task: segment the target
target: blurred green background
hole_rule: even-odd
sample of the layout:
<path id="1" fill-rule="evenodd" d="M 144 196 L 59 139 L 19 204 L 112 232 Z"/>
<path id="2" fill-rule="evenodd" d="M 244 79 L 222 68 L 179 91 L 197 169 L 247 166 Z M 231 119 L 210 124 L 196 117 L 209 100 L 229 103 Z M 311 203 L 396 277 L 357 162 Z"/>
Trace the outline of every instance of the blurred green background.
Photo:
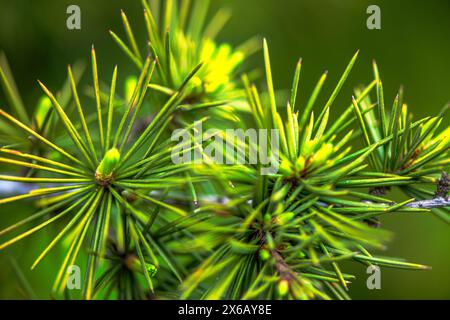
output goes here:
<path id="1" fill-rule="evenodd" d="M 377 59 L 386 92 L 386 101 L 392 102 L 400 85 L 405 86 L 405 98 L 416 116 L 434 115 L 450 98 L 450 0 L 421 1 L 401 0 L 378 1 L 370 0 L 212 0 L 212 11 L 222 5 L 229 6 L 234 14 L 218 39 L 237 45 L 254 35 L 265 36 L 269 42 L 276 88 L 282 89 L 290 86 L 294 66 L 299 57 L 304 58 L 299 101 L 304 102 L 323 70 L 330 71 L 326 90 L 330 92 L 353 53 L 360 48 L 360 57 L 348 82 L 334 107 L 335 113 L 349 104 L 353 86 L 372 80 L 371 60 Z M 139 0 L 81 0 L 59 1 L 0 0 L 0 50 L 6 53 L 26 104 L 32 106 L 41 93 L 35 80 L 41 79 L 51 88 L 58 88 L 65 79 L 67 65 L 81 58 L 88 62 L 90 45 L 95 44 L 102 73 L 111 74 L 114 64 L 118 64 L 122 74 L 135 72 L 129 62 L 109 36 L 108 28 L 122 33 L 120 9 L 125 9 L 141 43 L 144 39 L 143 17 Z M 355 299 L 450 299 L 450 228 L 431 215 L 394 215 L 383 217 L 382 226 L 395 232 L 395 238 L 383 255 L 399 256 L 415 262 L 431 265 L 434 269 L 420 272 L 382 269 L 382 290 L 371 290 L 366 289 L 365 268 L 359 265 L 348 266 L 358 277 L 349 291 Z M 46 237 L 45 231 L 0 253 L 0 298 L 22 298 L 15 274 L 12 270 L 9 257 L 13 255 L 39 298 L 48 298 L 49 279 L 53 278 L 55 261 L 60 261 L 58 255 L 52 255 L 32 273 L 29 268 L 38 251 L 43 249 L 47 241 L 35 241 Z M 31 207 L 1 206 L 0 211 L 0 228 L 27 215 Z M 82 30 L 69 31 L 66 27 L 66 7 L 71 4 L 80 5 Z M 366 26 L 366 9 L 371 3 L 381 7 L 381 30 L 368 30 Z M 262 56 L 260 52 L 253 56 L 247 68 L 262 66 Z M 444 125 L 450 125 L 448 116 Z M 0 95 L 0 104 L 5 100 Z"/>

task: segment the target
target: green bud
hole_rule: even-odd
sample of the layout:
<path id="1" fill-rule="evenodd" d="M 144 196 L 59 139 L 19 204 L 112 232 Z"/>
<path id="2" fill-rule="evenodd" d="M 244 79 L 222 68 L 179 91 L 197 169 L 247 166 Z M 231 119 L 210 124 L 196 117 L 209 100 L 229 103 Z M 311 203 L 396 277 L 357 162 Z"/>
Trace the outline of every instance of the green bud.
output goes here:
<path id="1" fill-rule="evenodd" d="M 306 160 L 305 159 L 303 156 L 299 156 L 301 157 L 298 157 L 295 164 L 295 168 L 297 172 L 301 172 L 305 167 Z"/>
<path id="2" fill-rule="evenodd" d="M 282 279 L 284 280 L 279 281 L 277 289 L 279 296 L 282 297 L 286 296 L 289 290 L 289 284 L 288 280 Z"/>
<path id="3" fill-rule="evenodd" d="M 270 254 L 268 250 L 264 249 L 263 249 L 259 251 L 259 255 L 261 260 L 263 261 L 267 261 L 270 257 Z"/>
<path id="4" fill-rule="evenodd" d="M 97 168 L 96 173 L 96 180 L 102 183 L 109 183 L 112 178 L 114 171 L 116 168 L 118 164 L 120 159 L 120 155 L 119 151 L 115 148 L 113 148 L 106 152 L 105 156 L 104 157 Z"/>
<path id="5" fill-rule="evenodd" d="M 271 234 L 270 233 L 266 233 L 266 237 L 267 245 L 269 249 L 274 250 L 276 247 L 274 240 Z"/>
<path id="6" fill-rule="evenodd" d="M 290 163 L 289 160 L 285 159 L 283 160 L 282 160 L 280 165 L 279 168 L 279 172 L 284 176 L 288 176 L 292 175 L 293 171 Z"/>
<path id="7" fill-rule="evenodd" d="M 313 158 L 313 161 L 315 166 L 320 165 L 326 162 L 332 153 L 333 151 L 333 145 L 329 143 L 324 143 L 320 148 L 315 154 Z"/>
<path id="8" fill-rule="evenodd" d="M 280 203 L 277 203 L 275 208 L 273 212 L 273 215 L 277 215 L 275 216 L 282 214 L 284 212 L 285 208 L 284 204 L 282 202 L 278 202 Z"/>
<path id="9" fill-rule="evenodd" d="M 125 98 L 128 103 L 132 97 L 134 91 L 137 85 L 137 78 L 133 76 L 131 76 L 127 78 L 125 82 Z"/>
<path id="10" fill-rule="evenodd" d="M 283 225 L 291 221 L 294 217 L 294 213 L 292 212 L 287 212 L 282 214 L 277 217 L 277 222 L 281 225 Z"/>
<path id="11" fill-rule="evenodd" d="M 304 144 L 302 148 L 302 153 L 307 159 L 314 151 L 315 147 L 317 143 L 317 140 L 313 139 L 314 140 L 307 140 Z"/>
<path id="12" fill-rule="evenodd" d="M 48 114 L 48 113 L 52 107 L 52 104 L 50 99 L 46 96 L 42 96 L 39 100 L 35 111 L 35 120 L 38 128 L 41 129 Z"/>
<path id="13" fill-rule="evenodd" d="M 286 195 L 289 190 L 288 188 L 281 188 L 281 189 L 273 193 L 272 193 L 271 197 L 271 201 L 274 202 L 278 202 L 282 200 Z"/>

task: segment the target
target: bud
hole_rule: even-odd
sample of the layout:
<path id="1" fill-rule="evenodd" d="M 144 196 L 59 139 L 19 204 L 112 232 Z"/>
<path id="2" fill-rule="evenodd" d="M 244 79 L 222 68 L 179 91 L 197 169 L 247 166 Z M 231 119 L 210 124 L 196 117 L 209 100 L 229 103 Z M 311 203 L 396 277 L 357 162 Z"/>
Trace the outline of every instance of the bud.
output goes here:
<path id="1" fill-rule="evenodd" d="M 274 240 L 271 234 L 272 233 L 266 233 L 266 235 L 267 247 L 272 250 L 274 250 L 276 247 Z"/>
<path id="2" fill-rule="evenodd" d="M 269 251 L 265 249 L 261 249 L 259 252 L 260 259 L 263 261 L 267 261 L 270 257 L 270 255 Z"/>
<path id="3" fill-rule="evenodd" d="M 272 214 L 273 215 L 277 216 L 284 212 L 285 211 L 285 207 L 283 203 L 284 202 L 278 202 L 276 205 L 276 206 Z"/>
<path id="4" fill-rule="evenodd" d="M 40 130 L 44 124 L 44 120 L 45 121 L 52 106 L 51 100 L 46 96 L 42 96 L 39 100 L 37 106 L 36 105 L 35 115 L 34 117 L 36 122 L 37 128 Z"/>
<path id="5" fill-rule="evenodd" d="M 125 98 L 128 103 L 131 99 L 134 91 L 137 85 L 137 78 L 133 76 L 131 76 L 127 78 L 125 82 Z"/>
<path id="6" fill-rule="evenodd" d="M 291 164 L 288 159 L 283 159 L 285 160 L 282 160 L 279 168 L 279 172 L 285 176 L 291 176 L 293 172 L 291 165 Z"/>
<path id="7" fill-rule="evenodd" d="M 280 281 L 279 281 L 277 289 L 280 297 L 283 297 L 288 293 L 289 289 L 289 284 L 288 280 L 284 279 Z"/>
<path id="8" fill-rule="evenodd" d="M 119 151 L 115 148 L 113 148 L 106 152 L 104 157 L 97 168 L 96 173 L 96 178 L 99 183 L 103 185 L 106 185 L 112 181 L 114 171 L 118 164 L 120 159 L 120 155 Z"/>
<path id="9" fill-rule="evenodd" d="M 313 152 L 317 143 L 317 140 L 313 139 L 314 140 L 307 140 L 303 145 L 302 150 L 302 154 L 304 154 L 307 159 Z"/>
<path id="10" fill-rule="evenodd" d="M 301 172 L 305 167 L 306 160 L 305 159 L 303 156 L 299 156 L 296 161 L 295 166 L 295 168 L 297 172 Z"/>
<path id="11" fill-rule="evenodd" d="M 271 197 L 271 201 L 274 202 L 278 202 L 282 200 L 286 195 L 289 190 L 288 188 L 284 187 L 277 191 L 272 193 Z"/>
<path id="12" fill-rule="evenodd" d="M 313 159 L 314 163 L 315 166 L 320 165 L 326 162 L 332 153 L 333 151 L 333 145 L 329 143 L 324 143 L 320 148 L 315 154 Z"/>
<path id="13" fill-rule="evenodd" d="M 294 217 L 295 216 L 293 212 L 285 212 L 277 217 L 277 220 L 278 224 L 283 225 L 291 221 Z"/>

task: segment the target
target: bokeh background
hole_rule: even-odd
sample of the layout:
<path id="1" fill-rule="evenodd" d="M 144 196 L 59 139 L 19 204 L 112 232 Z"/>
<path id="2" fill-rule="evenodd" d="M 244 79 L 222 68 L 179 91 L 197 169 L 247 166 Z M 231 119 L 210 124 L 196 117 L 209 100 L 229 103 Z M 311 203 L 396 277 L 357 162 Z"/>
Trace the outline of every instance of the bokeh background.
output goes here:
<path id="1" fill-rule="evenodd" d="M 405 99 L 418 117 L 437 113 L 450 98 L 450 0 L 419 1 L 403 0 L 276 0 L 212 0 L 211 12 L 223 5 L 230 7 L 233 13 L 232 19 L 219 36 L 220 40 L 236 45 L 255 35 L 266 37 L 269 42 L 276 88 L 282 89 L 290 86 L 294 66 L 299 57 L 303 58 L 300 101 L 304 102 L 323 70 L 329 70 L 328 86 L 325 91 L 329 93 L 354 52 L 360 48 L 360 57 L 343 92 L 333 107 L 335 113 L 349 104 L 353 86 L 370 81 L 372 76 L 371 61 L 377 59 L 386 92 L 386 101 L 392 102 L 400 84 L 405 87 Z M 0 0 L 0 50 L 6 53 L 26 105 L 32 107 L 41 93 L 36 80 L 41 79 L 52 88 L 58 87 L 65 80 L 67 64 L 80 60 L 88 61 L 90 45 L 95 44 L 99 61 L 100 74 L 111 74 L 114 65 L 118 64 L 122 74 L 135 72 L 129 62 L 109 36 L 108 29 L 121 32 L 120 8 L 125 10 L 141 43 L 144 39 L 143 18 L 139 0 L 35 0 Z M 367 290 L 365 268 L 359 265 L 346 266 L 359 277 L 351 286 L 350 294 L 357 299 L 450 299 L 450 228 L 432 215 L 410 215 L 394 214 L 382 217 L 382 226 L 395 232 L 395 238 L 383 255 L 400 256 L 412 261 L 433 266 L 429 271 L 409 271 L 382 269 L 382 290 Z M 29 270 L 32 261 L 48 241 L 44 241 L 46 236 L 51 237 L 51 231 L 45 231 L 0 253 L 0 299 L 24 298 L 18 273 L 28 279 L 35 295 L 40 298 L 49 298 L 47 292 L 56 271 L 53 266 L 60 260 L 57 253 L 52 255 L 34 271 Z M 7 225 L 30 213 L 32 208 L 9 205 L 0 207 L 0 227 Z M 66 7 L 75 3 L 81 7 L 82 30 L 69 31 L 66 27 Z M 381 7 L 381 30 L 367 30 L 366 25 L 366 9 L 371 3 Z M 260 51 L 251 58 L 248 68 L 262 68 L 262 55 Z M 448 117 L 442 125 L 449 126 Z M 5 101 L 0 94 L 0 104 Z"/>

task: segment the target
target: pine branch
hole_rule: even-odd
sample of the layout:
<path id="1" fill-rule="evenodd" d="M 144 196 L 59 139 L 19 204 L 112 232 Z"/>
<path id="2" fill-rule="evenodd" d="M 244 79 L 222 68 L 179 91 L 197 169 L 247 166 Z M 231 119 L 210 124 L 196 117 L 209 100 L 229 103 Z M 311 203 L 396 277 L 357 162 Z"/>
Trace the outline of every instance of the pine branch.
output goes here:
<path id="1" fill-rule="evenodd" d="M 271 250 L 270 252 L 275 261 L 275 265 L 277 272 L 280 276 L 281 279 L 284 279 L 289 281 L 294 280 L 296 280 L 296 276 L 297 276 L 296 272 L 291 269 L 285 261 L 283 257 L 281 255 L 277 250 Z"/>
<path id="2" fill-rule="evenodd" d="M 17 195 L 27 193 L 34 189 L 38 188 L 35 184 L 23 183 L 19 182 L 1 181 L 0 184 L 0 197 Z M 450 207 L 450 197 L 435 196 L 435 198 L 423 200 L 419 200 L 411 202 L 405 205 L 405 207 L 412 208 L 430 209 L 446 207 Z M 228 203 L 231 199 L 225 197 L 209 195 L 201 197 L 197 200 L 201 203 L 206 203 L 211 204 L 215 203 L 224 204 Z M 186 205 L 190 203 L 190 200 L 172 198 L 174 199 L 165 200 L 165 202 L 170 202 L 174 204 L 182 204 Z M 50 187 L 54 185 L 47 185 L 44 187 Z M 395 206 L 395 203 L 390 204 Z M 323 206 L 327 206 L 325 203 Z"/>
<path id="3" fill-rule="evenodd" d="M 450 207 L 450 198 L 436 197 L 436 198 L 428 200 L 424 200 L 412 202 L 406 205 L 405 206 L 405 207 L 416 208 L 431 209 L 445 207 Z"/>

